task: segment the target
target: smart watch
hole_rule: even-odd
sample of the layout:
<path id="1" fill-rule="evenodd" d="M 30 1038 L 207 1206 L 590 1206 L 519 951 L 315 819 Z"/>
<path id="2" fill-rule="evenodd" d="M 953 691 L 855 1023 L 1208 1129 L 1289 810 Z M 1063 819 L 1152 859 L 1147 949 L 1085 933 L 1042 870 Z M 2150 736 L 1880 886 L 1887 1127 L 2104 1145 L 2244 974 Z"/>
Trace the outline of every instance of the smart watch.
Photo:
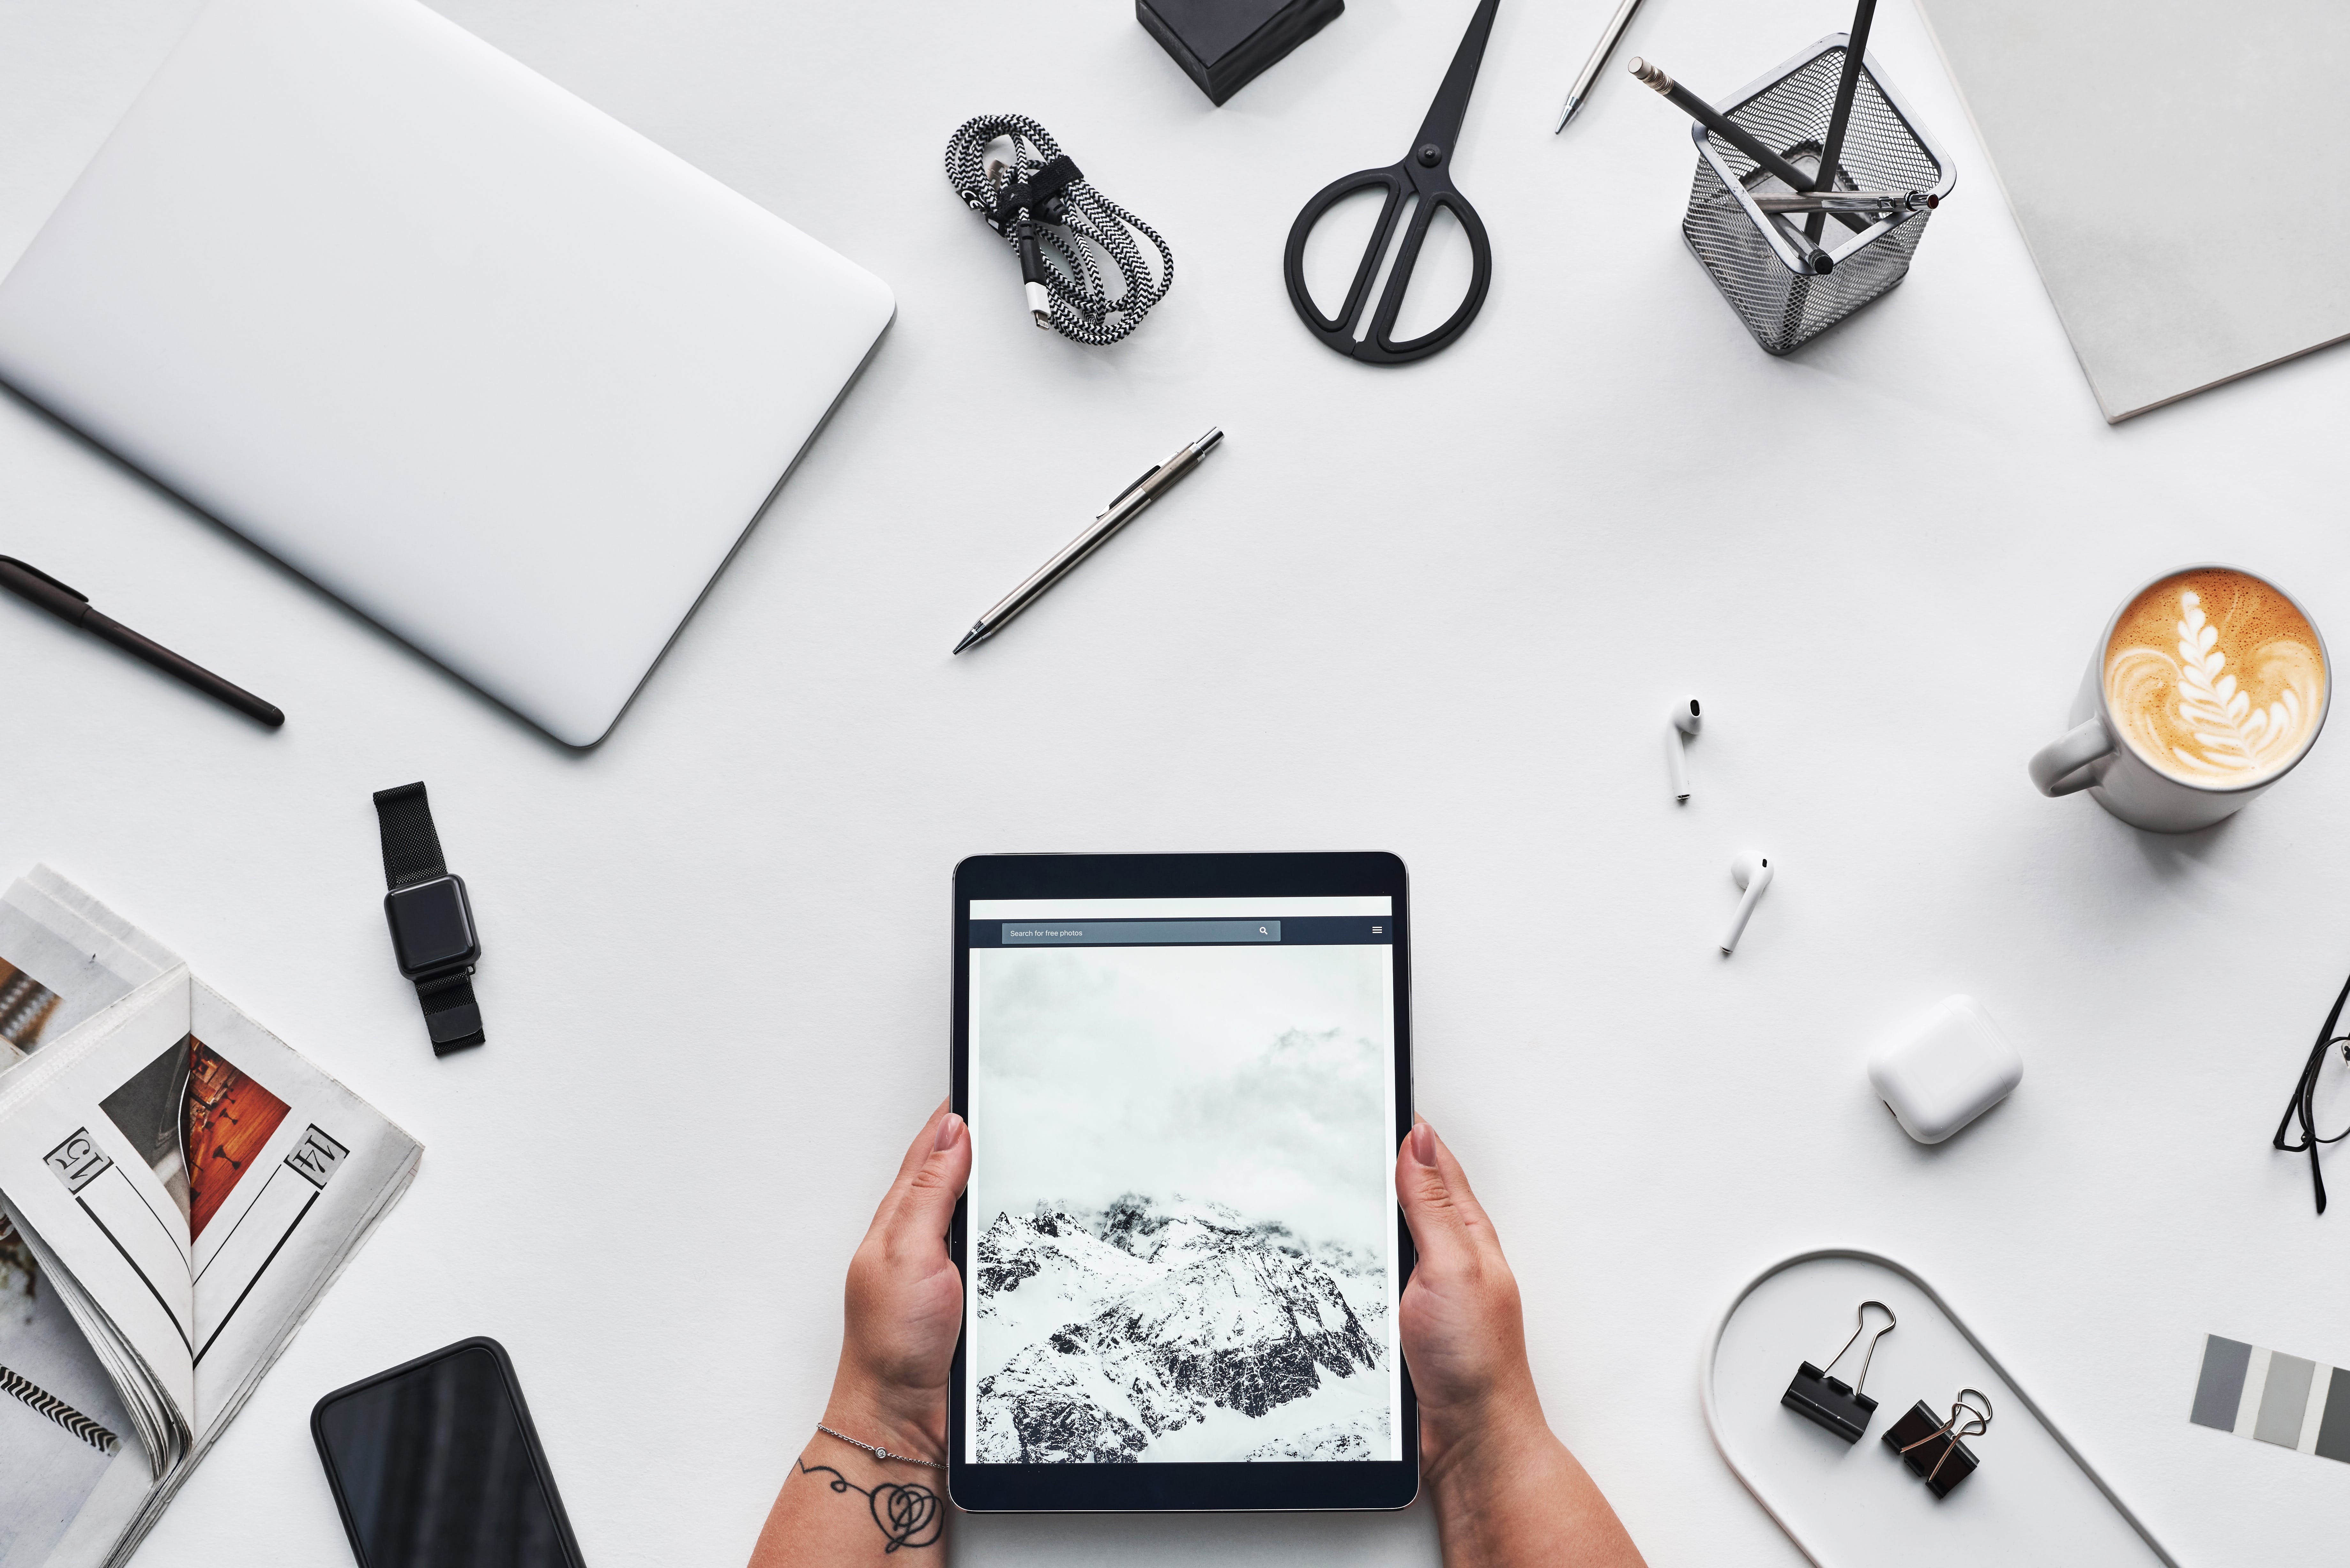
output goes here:
<path id="1" fill-rule="evenodd" d="M 436 1056 L 483 1044 L 485 1036 L 470 978 L 482 951 L 463 880 L 447 871 L 422 782 L 375 793 L 388 890 L 383 905 L 400 971 L 415 985 Z"/>

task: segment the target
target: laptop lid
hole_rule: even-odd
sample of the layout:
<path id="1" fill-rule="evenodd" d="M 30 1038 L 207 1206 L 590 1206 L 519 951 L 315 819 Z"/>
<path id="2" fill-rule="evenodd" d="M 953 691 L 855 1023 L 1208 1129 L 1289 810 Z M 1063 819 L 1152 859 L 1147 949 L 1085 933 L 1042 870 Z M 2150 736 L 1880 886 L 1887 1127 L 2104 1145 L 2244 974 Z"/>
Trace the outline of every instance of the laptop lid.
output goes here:
<path id="1" fill-rule="evenodd" d="M 602 738 L 872 349 L 895 308 L 880 280 L 412 0 L 213 0 L 0 287 L 0 378 L 561 741 L 585 746 Z"/>

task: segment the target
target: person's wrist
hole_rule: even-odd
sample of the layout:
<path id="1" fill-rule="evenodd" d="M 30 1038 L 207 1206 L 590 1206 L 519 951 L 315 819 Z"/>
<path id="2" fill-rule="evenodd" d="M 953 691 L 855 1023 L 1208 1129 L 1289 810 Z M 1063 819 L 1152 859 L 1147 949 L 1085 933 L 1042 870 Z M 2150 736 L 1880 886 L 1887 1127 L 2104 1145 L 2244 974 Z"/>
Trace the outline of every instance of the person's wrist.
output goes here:
<path id="1" fill-rule="evenodd" d="M 1495 1391 L 1476 1400 L 1432 1411 L 1423 1407 L 1420 1418 L 1423 1480 L 1432 1488 L 1443 1490 L 1474 1487 L 1479 1480 L 1513 1467 L 1516 1460 L 1555 1440 L 1541 1411 L 1539 1401 L 1530 1384 Z"/>
<path id="2" fill-rule="evenodd" d="M 859 1375 L 845 1366 L 838 1373 L 821 1423 L 855 1440 L 913 1458 L 942 1464 L 946 1458 L 946 1411 L 943 1391 L 913 1390 Z"/>

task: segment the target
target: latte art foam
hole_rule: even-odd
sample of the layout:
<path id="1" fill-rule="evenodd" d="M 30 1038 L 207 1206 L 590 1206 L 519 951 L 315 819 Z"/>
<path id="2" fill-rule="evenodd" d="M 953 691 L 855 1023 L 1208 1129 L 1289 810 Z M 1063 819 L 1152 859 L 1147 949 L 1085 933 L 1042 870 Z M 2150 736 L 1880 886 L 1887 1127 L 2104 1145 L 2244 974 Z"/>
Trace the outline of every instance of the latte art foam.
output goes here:
<path id="1" fill-rule="evenodd" d="M 2288 598 L 2261 579 L 2222 568 L 2204 568 L 2178 574 L 2147 588 L 2124 612 L 2108 644 L 2103 676 L 2107 706 L 2127 743 L 2147 763 L 2172 778 L 2204 787 L 2234 788 L 2259 783 L 2295 761 L 2324 713 L 2328 673 L 2314 628 Z"/>

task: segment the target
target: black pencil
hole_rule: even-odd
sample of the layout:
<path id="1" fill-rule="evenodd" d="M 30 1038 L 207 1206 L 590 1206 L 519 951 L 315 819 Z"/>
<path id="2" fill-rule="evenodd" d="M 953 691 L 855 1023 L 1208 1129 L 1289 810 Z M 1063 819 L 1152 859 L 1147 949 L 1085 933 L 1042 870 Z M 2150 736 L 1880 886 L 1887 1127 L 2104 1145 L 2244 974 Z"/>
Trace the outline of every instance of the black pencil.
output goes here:
<path id="1" fill-rule="evenodd" d="M 1858 0 L 1850 30 L 1838 89 L 1823 145 L 1817 175 L 1809 190 L 1833 190 L 1862 67 L 1877 0 Z M 1816 213 L 1808 220 L 1804 230 L 1807 238 L 1817 244 L 1823 230 L 1825 213 Z"/>
<path id="2" fill-rule="evenodd" d="M 1797 192 L 1809 190 L 1807 175 L 1703 99 L 1683 87 L 1663 70 L 1638 56 L 1627 62 L 1629 71 L 1700 123 L 1745 154 L 1763 171 Z M 1804 262 L 1815 275 L 1831 272 L 1833 261 L 1815 241 L 1805 240 L 1802 232 L 1780 218 L 1774 221 L 1804 254 Z M 1857 223 L 1849 214 L 1838 214 L 1840 222 Z"/>
<path id="3" fill-rule="evenodd" d="M 1627 70 L 1691 117 L 1738 149 L 1767 172 L 1799 192 L 1811 189 L 1806 175 L 1702 99 L 1683 87 L 1659 67 L 1637 56 L 1627 61 Z"/>

